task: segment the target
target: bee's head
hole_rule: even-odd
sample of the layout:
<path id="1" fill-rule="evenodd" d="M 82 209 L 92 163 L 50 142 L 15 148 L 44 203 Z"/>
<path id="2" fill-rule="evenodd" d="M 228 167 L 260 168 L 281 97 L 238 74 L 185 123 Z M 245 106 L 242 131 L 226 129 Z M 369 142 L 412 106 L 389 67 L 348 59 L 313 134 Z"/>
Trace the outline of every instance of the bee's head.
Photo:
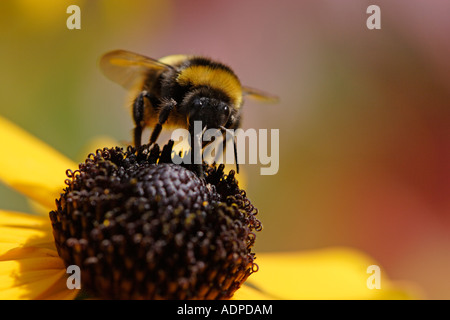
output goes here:
<path id="1" fill-rule="evenodd" d="M 201 88 L 201 90 L 197 90 L 191 94 L 187 96 L 185 100 L 189 123 L 193 123 L 195 121 L 202 121 L 202 127 L 213 128 L 218 128 L 225 125 L 229 120 L 231 112 L 231 105 L 228 103 L 227 98 L 220 94 L 207 88 Z"/>
<path id="2" fill-rule="evenodd" d="M 193 100 L 191 107 L 190 117 L 190 121 L 202 121 L 202 126 L 209 128 L 218 128 L 226 124 L 230 115 L 230 109 L 228 105 L 224 102 L 220 100 L 212 98 L 204 97 L 200 97 Z"/>

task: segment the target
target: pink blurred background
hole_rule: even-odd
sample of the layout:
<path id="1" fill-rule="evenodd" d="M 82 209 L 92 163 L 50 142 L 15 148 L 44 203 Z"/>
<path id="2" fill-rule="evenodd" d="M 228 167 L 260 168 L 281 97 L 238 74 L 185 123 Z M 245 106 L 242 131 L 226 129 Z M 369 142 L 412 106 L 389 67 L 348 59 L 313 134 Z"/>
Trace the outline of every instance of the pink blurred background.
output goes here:
<path id="1" fill-rule="evenodd" d="M 275 176 L 260 176 L 258 166 L 244 166 L 248 195 L 259 209 L 264 229 L 257 237 L 257 251 L 305 250 L 333 246 L 350 246 L 361 250 L 374 257 L 393 279 L 412 281 L 421 287 L 426 299 L 450 299 L 450 87 L 450 2 L 409 0 L 367 2 L 346 0 L 292 1 L 135 1 L 129 2 L 105 0 L 81 1 L 42 1 L 38 7 L 26 0 L 8 1 L 0 3 L 0 34 L 2 38 L 0 89 L 1 115 L 12 120 L 72 158 L 78 159 L 83 148 L 93 137 L 105 134 L 121 141 L 131 139 L 132 121 L 125 107 L 126 92 L 102 76 L 97 68 L 97 59 L 103 52 L 120 48 L 138 52 L 155 58 L 174 53 L 204 54 L 222 61 L 234 69 L 244 84 L 279 95 L 282 102 L 275 106 L 261 105 L 247 100 L 242 128 L 280 129 L 280 169 Z M 82 15 L 81 30 L 67 30 L 65 8 L 71 4 L 79 4 Z M 368 30 L 366 9 L 371 3 L 381 7 L 381 30 Z M 22 198 L 4 187 L 0 187 L 1 208 L 21 208 Z"/>

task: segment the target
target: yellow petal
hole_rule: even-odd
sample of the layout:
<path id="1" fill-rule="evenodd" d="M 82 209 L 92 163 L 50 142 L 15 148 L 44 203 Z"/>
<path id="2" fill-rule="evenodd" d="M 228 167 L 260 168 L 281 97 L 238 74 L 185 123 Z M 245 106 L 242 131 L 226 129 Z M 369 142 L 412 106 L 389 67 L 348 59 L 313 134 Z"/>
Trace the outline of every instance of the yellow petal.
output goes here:
<path id="1" fill-rule="evenodd" d="M 41 248 L 45 248 L 51 250 L 56 250 L 54 244 L 50 220 L 48 217 L 39 216 L 8 211 L 0 210 L 0 260 L 2 260 L 2 256 L 12 249 L 19 247 L 29 247 L 33 246 Z"/>
<path id="2" fill-rule="evenodd" d="M 50 225 L 50 219 L 47 217 L 38 216 L 30 214 L 23 213 L 17 212 L 12 211 L 0 210 L 0 226 L 20 227 L 25 228 L 30 228 L 41 229 L 42 227 Z"/>
<path id="3" fill-rule="evenodd" d="M 64 180 L 67 178 L 65 173 L 67 169 L 76 169 L 76 164 L 41 141 L 5 119 L 0 117 L 0 148 L 2 152 L 0 159 L 0 179 L 6 184 L 48 208 L 53 208 L 55 200 L 59 195 L 64 186 Z"/>
<path id="4" fill-rule="evenodd" d="M 278 299 L 404 299 L 413 298 L 411 294 L 406 290 L 396 286 L 388 278 L 381 267 L 380 272 L 380 289 L 370 289 L 367 284 L 372 273 L 367 273 L 367 267 L 378 264 L 370 258 L 358 251 L 346 248 L 330 248 L 321 250 L 286 253 L 258 253 L 256 261 L 259 267 L 258 271 L 250 276 L 247 282 L 262 292 L 270 295 Z"/>
<path id="5" fill-rule="evenodd" d="M 60 271 L 60 278 L 55 281 L 52 286 L 50 286 L 48 290 L 44 291 L 42 294 L 37 297 L 37 299 L 54 300 L 74 300 L 81 290 L 76 289 L 69 290 L 66 283 L 67 279 L 65 270 Z"/>
<path id="6" fill-rule="evenodd" d="M 63 261 L 58 255 L 56 251 L 47 248 L 31 247 L 16 247 L 1 255 L 0 256 L 0 299 L 44 299 L 46 291 L 52 293 L 52 288 L 58 285 L 58 282 L 65 282 L 65 269 Z"/>
<path id="7" fill-rule="evenodd" d="M 44 299 L 48 297 L 70 298 L 77 294 L 68 289 L 61 290 L 66 278 L 64 263 L 57 253 L 53 240 L 49 219 L 44 217 L 6 211 L 0 211 L 0 299 Z"/>
<path id="8" fill-rule="evenodd" d="M 49 298 L 61 291 L 60 288 L 66 285 L 66 273 L 64 268 L 55 269 L 29 270 L 24 269 L 24 265 L 22 260 L 15 262 L 11 262 L 8 267 L 7 262 L 0 262 L 0 283 L 3 283 L 0 287 L 0 299 L 44 299 Z M 74 290 L 70 290 L 66 287 L 65 289 L 67 296 L 73 296 L 77 294 Z M 33 263 L 37 261 L 32 261 Z"/>

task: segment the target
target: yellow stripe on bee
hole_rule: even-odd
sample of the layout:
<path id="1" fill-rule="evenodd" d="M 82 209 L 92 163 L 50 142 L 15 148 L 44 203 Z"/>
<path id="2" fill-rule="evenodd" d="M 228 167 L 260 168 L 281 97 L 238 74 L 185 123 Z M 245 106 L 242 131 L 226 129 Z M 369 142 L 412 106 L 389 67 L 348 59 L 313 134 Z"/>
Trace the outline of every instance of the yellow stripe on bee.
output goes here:
<path id="1" fill-rule="evenodd" d="M 238 108 L 241 106 L 242 98 L 242 89 L 239 80 L 232 74 L 226 70 L 216 68 L 212 68 L 208 66 L 198 65 L 200 66 L 192 66 L 182 70 L 177 78 L 177 82 L 181 85 L 208 86 L 223 91 L 232 101 L 235 107 Z"/>

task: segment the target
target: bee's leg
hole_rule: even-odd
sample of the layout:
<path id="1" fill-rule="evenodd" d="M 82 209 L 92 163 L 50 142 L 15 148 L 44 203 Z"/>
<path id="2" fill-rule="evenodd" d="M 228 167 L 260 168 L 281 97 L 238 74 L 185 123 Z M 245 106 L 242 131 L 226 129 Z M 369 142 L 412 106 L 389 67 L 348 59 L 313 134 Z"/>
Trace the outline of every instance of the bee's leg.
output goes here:
<path id="1" fill-rule="evenodd" d="M 141 145 L 142 132 L 145 124 L 144 123 L 144 109 L 145 107 L 144 98 L 150 99 L 151 97 L 147 90 L 143 90 L 136 98 L 134 101 L 133 106 L 133 113 L 132 111 L 133 119 L 135 124 L 134 133 L 134 144 L 136 148 L 139 148 Z"/>
<path id="2" fill-rule="evenodd" d="M 162 125 L 166 122 L 170 114 L 170 113 L 176 105 L 176 101 L 173 99 L 166 99 L 168 100 L 163 100 L 161 104 L 160 103 L 159 117 L 158 122 L 155 127 L 154 127 L 150 137 L 149 144 L 151 145 L 156 142 L 156 141 L 160 134 L 162 129 Z"/>
<path id="3" fill-rule="evenodd" d="M 206 128 L 206 126 L 202 132 L 195 132 L 193 124 L 189 125 L 189 141 L 190 145 L 191 169 L 200 179 L 204 179 L 203 165 L 202 144 L 202 137 Z M 200 152 L 200 155 L 197 153 Z"/>

